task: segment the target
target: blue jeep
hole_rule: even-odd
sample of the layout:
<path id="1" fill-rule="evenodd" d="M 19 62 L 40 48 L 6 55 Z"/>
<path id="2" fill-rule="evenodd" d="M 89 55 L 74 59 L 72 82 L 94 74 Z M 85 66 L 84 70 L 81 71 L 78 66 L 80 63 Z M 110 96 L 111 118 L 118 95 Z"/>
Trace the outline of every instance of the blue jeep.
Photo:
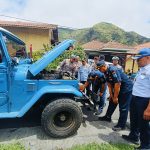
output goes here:
<path id="1" fill-rule="evenodd" d="M 36 109 L 41 110 L 41 124 L 45 132 L 50 136 L 60 138 L 67 137 L 73 134 L 77 131 L 81 124 L 82 120 L 82 112 L 76 100 L 83 96 L 79 89 L 78 81 L 76 80 L 63 79 L 58 73 L 53 72 L 53 74 L 48 73 L 43 71 L 45 67 L 72 45 L 74 41 L 72 40 L 66 40 L 58 45 L 53 49 L 46 54 L 40 59 L 33 64 L 31 60 L 28 56 L 25 46 L 25 43 L 16 36 L 8 31 L 0 27 L 0 118 L 12 118 L 23 117 L 28 111 L 32 109 Z"/>

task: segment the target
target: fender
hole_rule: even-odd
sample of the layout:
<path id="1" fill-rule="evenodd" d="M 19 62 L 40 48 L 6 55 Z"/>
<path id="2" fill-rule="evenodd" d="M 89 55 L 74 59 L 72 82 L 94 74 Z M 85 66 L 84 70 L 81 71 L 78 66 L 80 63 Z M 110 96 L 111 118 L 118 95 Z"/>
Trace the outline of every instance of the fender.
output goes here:
<path id="1" fill-rule="evenodd" d="M 21 110 L 17 116 L 17 117 L 21 117 L 35 104 L 39 99 L 39 98 L 45 94 L 50 93 L 68 93 L 68 94 L 70 93 L 78 97 L 82 97 L 83 96 L 81 92 L 76 89 L 75 87 L 67 85 L 63 86 L 65 85 L 56 85 L 54 86 L 46 86 L 37 91 L 31 99 Z"/>

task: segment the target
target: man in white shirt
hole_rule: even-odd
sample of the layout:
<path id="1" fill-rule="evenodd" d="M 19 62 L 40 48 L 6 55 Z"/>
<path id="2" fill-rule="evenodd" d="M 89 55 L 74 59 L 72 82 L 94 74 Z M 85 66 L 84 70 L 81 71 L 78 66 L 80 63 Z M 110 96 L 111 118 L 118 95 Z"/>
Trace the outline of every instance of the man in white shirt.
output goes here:
<path id="1" fill-rule="evenodd" d="M 137 63 L 140 68 L 140 69 L 135 78 L 132 94 L 133 95 L 130 108 L 130 134 L 128 135 L 122 135 L 123 138 L 128 141 L 135 143 L 139 141 L 140 139 L 140 146 L 137 148 L 135 149 L 148 149 L 150 150 L 150 48 L 145 48 L 140 50 L 137 56 L 136 56 L 132 58 L 137 60 Z"/>

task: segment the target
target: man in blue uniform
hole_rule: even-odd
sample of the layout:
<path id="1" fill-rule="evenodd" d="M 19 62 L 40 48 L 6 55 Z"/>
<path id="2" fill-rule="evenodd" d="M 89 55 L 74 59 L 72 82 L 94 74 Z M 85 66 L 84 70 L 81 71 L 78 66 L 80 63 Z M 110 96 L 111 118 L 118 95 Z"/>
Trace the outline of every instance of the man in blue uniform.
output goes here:
<path id="1" fill-rule="evenodd" d="M 109 90 L 110 95 L 110 99 L 108 108 L 105 116 L 101 117 L 98 118 L 100 119 L 98 120 L 111 122 L 111 119 L 112 115 L 116 108 L 119 102 L 119 108 L 120 114 L 119 119 L 117 125 L 112 128 L 115 131 L 117 131 L 125 129 L 126 121 L 127 121 L 128 111 L 132 94 L 132 84 L 131 80 L 127 77 L 127 75 L 120 70 L 119 70 L 115 67 L 111 65 L 109 66 L 105 64 L 105 61 L 99 61 L 101 62 L 97 63 L 97 69 L 104 73 Z"/>
<path id="2" fill-rule="evenodd" d="M 150 150 L 150 48 L 145 48 L 140 50 L 137 56 L 136 56 L 132 58 L 137 60 L 137 63 L 140 68 L 135 78 L 132 95 L 133 95 L 130 108 L 130 134 L 128 135 L 122 135 L 122 137 L 126 140 L 134 143 L 138 143 L 140 137 L 140 146 L 137 148 L 135 149 L 148 149 Z"/>
<path id="3" fill-rule="evenodd" d="M 83 88 L 85 88 L 91 84 L 92 86 L 92 94 L 95 95 L 96 93 L 96 96 L 99 90 L 100 93 L 98 95 L 100 96 L 100 100 L 97 104 L 97 100 L 95 100 L 95 98 L 98 99 L 98 97 L 93 96 L 93 100 L 95 108 L 93 109 L 96 109 L 96 105 L 98 104 L 98 111 L 94 114 L 96 115 L 100 115 L 98 114 L 102 113 L 104 105 L 105 105 L 106 97 L 106 86 L 104 74 L 102 73 L 98 70 L 93 70 L 93 71 L 89 73 L 87 81 L 84 86 L 86 86 Z"/>

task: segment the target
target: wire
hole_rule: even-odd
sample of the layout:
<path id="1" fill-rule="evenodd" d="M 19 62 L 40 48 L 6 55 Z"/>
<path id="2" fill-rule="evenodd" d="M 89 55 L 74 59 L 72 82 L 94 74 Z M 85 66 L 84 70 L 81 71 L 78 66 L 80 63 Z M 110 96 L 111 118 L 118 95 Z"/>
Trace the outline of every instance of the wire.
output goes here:
<path id="1" fill-rule="evenodd" d="M 47 24 L 44 22 L 40 22 L 27 19 L 15 17 L 6 15 L 0 14 L 0 16 L 8 18 L 11 18 L 21 20 L 28 21 L 36 23 L 40 23 Z M 58 25 L 59 28 L 65 28 L 75 30 L 77 30 L 77 28 L 68 27 L 66 26 Z"/>
<path id="2" fill-rule="evenodd" d="M 30 22 L 37 22 L 37 23 L 40 23 L 41 22 L 33 21 L 33 20 L 23 19 L 23 18 L 17 18 L 17 17 L 7 16 L 7 15 L 0 14 L 0 16 L 7 17 L 7 18 L 14 18 L 14 19 L 18 19 L 18 20 L 30 21 Z M 41 23 L 42 23 L 42 22 Z"/>

